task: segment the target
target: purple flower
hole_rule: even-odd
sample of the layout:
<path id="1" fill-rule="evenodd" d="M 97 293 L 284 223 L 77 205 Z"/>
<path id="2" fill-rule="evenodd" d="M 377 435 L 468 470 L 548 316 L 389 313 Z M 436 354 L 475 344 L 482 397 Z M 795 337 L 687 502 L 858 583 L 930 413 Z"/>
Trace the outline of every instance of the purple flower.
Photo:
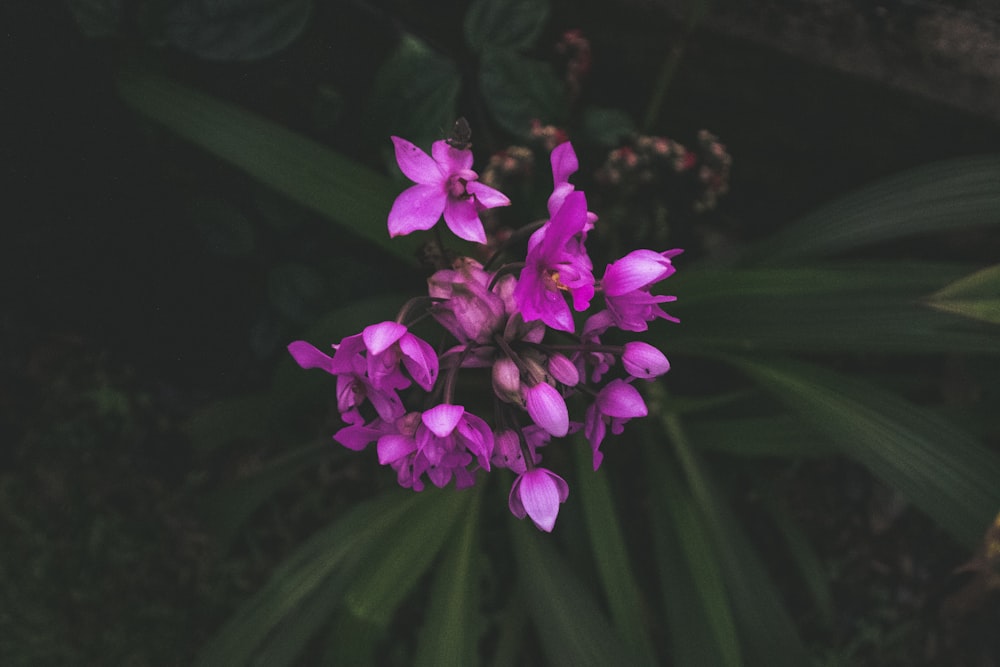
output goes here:
<path id="1" fill-rule="evenodd" d="M 501 329 L 505 320 L 505 305 L 502 298 L 488 289 L 492 274 L 486 272 L 478 262 L 468 259 L 456 270 L 439 270 L 428 279 L 428 296 L 446 301 L 436 304 L 432 311 L 435 318 L 461 343 L 472 341 L 482 343 L 488 341 L 494 333 Z"/>
<path id="2" fill-rule="evenodd" d="M 396 159 L 401 170 L 408 178 L 416 183 L 398 196 L 388 216 L 388 229 L 391 236 L 405 235 L 417 230 L 427 230 L 434 226 L 442 215 L 449 229 L 460 238 L 485 245 L 486 237 L 479 215 L 479 210 L 510 205 L 510 200 L 499 191 L 478 182 L 478 175 L 472 170 L 473 156 L 470 150 L 455 149 L 443 140 L 432 144 L 432 157 L 409 141 L 393 136 Z"/>
<path id="3" fill-rule="evenodd" d="M 345 423 L 357 425 L 365 422 L 360 412 L 360 408 L 366 399 L 370 401 L 381 419 L 391 421 L 402 415 L 406 411 L 393 388 L 376 387 L 369 379 L 367 373 L 367 363 L 361 352 L 364 348 L 363 337 L 360 334 L 343 339 L 332 358 L 305 341 L 295 341 L 288 346 L 289 352 L 302 368 L 320 368 L 338 378 L 336 392 L 338 409 Z"/>
<path id="4" fill-rule="evenodd" d="M 562 293 L 567 291 L 573 299 L 573 306 L 578 312 L 587 309 L 594 294 L 594 281 L 591 262 L 579 240 L 587 223 L 586 199 L 582 192 L 571 192 L 566 197 L 558 212 L 529 238 L 526 265 L 521 273 L 513 295 L 525 322 L 541 319 L 548 327 L 572 333 L 574 325 L 570 310 Z"/>
<path id="5" fill-rule="evenodd" d="M 424 487 L 420 477 L 426 472 L 435 486 L 443 487 L 454 477 L 459 488 L 471 486 L 475 479 L 468 467 L 475 459 L 488 472 L 494 445 L 494 436 L 486 422 L 457 405 L 441 404 L 422 413 L 410 413 L 403 419 L 396 421 L 397 432 L 385 434 L 378 439 L 377 451 L 380 463 L 395 468 L 401 486 L 419 491 Z"/>
<path id="6" fill-rule="evenodd" d="M 550 217 L 554 216 L 561 207 L 569 194 L 575 191 L 575 187 L 568 180 L 570 176 L 578 170 L 579 166 L 578 160 L 571 143 L 567 141 L 557 146 L 551 151 L 550 156 L 554 184 L 553 191 L 548 200 L 547 205 Z M 584 228 L 584 237 L 593 227 L 593 223 L 598 219 L 595 214 L 587 212 L 587 223 Z"/>
<path id="7" fill-rule="evenodd" d="M 563 478 L 544 468 L 534 468 L 519 475 L 513 484 L 509 497 L 509 509 L 519 520 L 528 515 L 539 529 L 548 532 L 552 532 L 559 510 L 559 505 L 567 499 L 569 490 L 568 486 Z"/>
<path id="8" fill-rule="evenodd" d="M 634 331 L 645 331 L 648 327 L 647 322 L 657 318 L 679 321 L 662 310 L 657 304 L 674 301 L 677 297 L 662 295 L 652 295 L 649 290 L 652 285 L 672 275 L 676 271 L 670 259 L 681 253 L 680 248 L 659 253 L 649 250 L 636 250 L 609 265 L 601 282 L 611 323 L 623 330 Z"/>
<path id="9" fill-rule="evenodd" d="M 530 417 L 537 425 L 555 437 L 562 437 L 566 435 L 569 429 L 569 420 L 567 407 L 564 398 L 554 387 L 544 382 L 541 382 L 524 390 L 525 404 Z"/>
<path id="10" fill-rule="evenodd" d="M 626 372 L 633 377 L 644 379 L 652 379 L 668 372 L 670 368 L 669 362 L 660 350 L 653 346 L 643 342 L 633 341 L 625 344 L 622 359 Z"/>
<path id="11" fill-rule="evenodd" d="M 400 362 L 417 384 L 425 390 L 430 391 L 437 379 L 439 367 L 438 357 L 430 345 L 408 331 L 407 327 L 399 323 L 387 321 L 366 327 L 361 334 L 361 339 L 367 352 L 367 372 L 372 385 L 379 389 L 401 389 L 409 386 L 410 382 L 401 372 Z"/>
<path id="12" fill-rule="evenodd" d="M 594 471 L 598 469 L 603 458 L 599 448 L 606 434 L 607 425 L 611 426 L 612 433 L 617 435 L 622 433 L 625 424 L 630 418 L 645 417 L 649 412 L 639 392 L 631 385 L 619 378 L 610 382 L 600 391 L 592 404 L 588 407 L 585 417 L 584 432 L 592 447 Z"/>

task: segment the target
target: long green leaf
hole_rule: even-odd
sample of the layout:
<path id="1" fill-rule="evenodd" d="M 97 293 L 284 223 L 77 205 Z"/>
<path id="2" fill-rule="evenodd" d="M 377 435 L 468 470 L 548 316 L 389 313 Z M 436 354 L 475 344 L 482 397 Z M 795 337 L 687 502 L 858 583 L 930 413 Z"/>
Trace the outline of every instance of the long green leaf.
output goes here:
<path id="1" fill-rule="evenodd" d="M 648 387 L 650 398 L 650 413 L 660 415 L 660 424 L 674 447 L 702 520 L 720 560 L 735 618 L 740 631 L 745 663 L 753 665 L 783 665 L 796 666 L 809 663 L 808 655 L 781 599 L 758 555 L 747 539 L 726 503 L 724 494 L 715 483 L 688 437 L 677 416 L 663 409 L 669 402 L 661 385 L 652 382 Z"/>
<path id="2" fill-rule="evenodd" d="M 927 305 L 937 309 L 1000 325 L 1000 264 L 981 270 L 952 283 L 930 296 L 926 301 Z"/>
<path id="3" fill-rule="evenodd" d="M 300 447 L 264 464 L 252 474 L 240 479 L 209 497 L 203 504 L 202 513 L 208 525 L 212 527 L 219 542 L 228 545 L 248 518 L 271 496 L 290 482 L 302 470 L 332 456 L 342 455 L 347 451 L 330 442 L 321 442 Z"/>
<path id="4" fill-rule="evenodd" d="M 700 449 L 724 452 L 732 455 L 751 458 L 766 457 L 808 457 L 829 456 L 839 452 L 837 448 L 818 432 L 801 419 L 791 415 L 778 416 L 702 419 L 693 417 L 688 420 L 687 431 L 694 445 Z"/>
<path id="5" fill-rule="evenodd" d="M 966 433 L 932 413 L 870 384 L 801 362 L 777 359 L 726 357 L 729 361 L 746 372 L 790 407 L 796 410 L 839 446 L 844 454 L 858 461 L 891 486 L 897 489 L 963 544 L 974 546 L 1000 505 L 1000 458 Z"/>
<path id="6" fill-rule="evenodd" d="M 719 558 L 701 512 L 666 456 L 658 439 L 651 437 L 649 429 L 643 439 L 645 463 L 651 491 L 651 516 L 663 601 L 667 614 L 671 654 L 677 667 L 699 667 L 703 665 L 742 665 L 741 646 Z"/>
<path id="7" fill-rule="evenodd" d="M 388 179 L 300 135 L 250 112 L 142 69 L 129 67 L 118 75 L 118 88 L 122 99 L 135 110 L 299 203 L 318 212 L 359 236 L 376 244 L 403 261 L 414 263 L 418 240 L 411 236 L 390 241 L 385 221 L 397 191 Z"/>
<path id="8" fill-rule="evenodd" d="M 391 531 L 409 512 L 434 501 L 434 495 L 392 493 L 363 504 L 312 537 L 278 568 L 264 587 L 250 598 L 199 653 L 196 664 L 205 667 L 246 664 L 271 631 L 288 616 L 293 613 L 321 587 L 339 588 L 344 582 L 331 584 L 329 578 L 339 571 L 342 575 L 364 557 L 376 538 Z"/>
<path id="9" fill-rule="evenodd" d="M 510 531 L 520 579 L 520 590 L 541 640 L 549 664 L 570 667 L 603 667 L 616 664 L 628 664 L 628 651 L 612 630 L 609 622 L 583 584 L 547 542 L 548 536 L 539 534 L 530 523 L 512 521 Z"/>
<path id="10" fill-rule="evenodd" d="M 452 489 L 421 492 L 430 497 L 421 506 L 411 509 L 407 514 L 406 519 L 391 532 L 383 533 L 375 542 L 369 556 L 359 569 L 344 596 L 345 606 L 357 617 L 384 627 L 388 625 L 396 609 L 435 560 L 463 509 L 480 491 L 478 486 L 463 492 Z"/>
<path id="11" fill-rule="evenodd" d="M 1000 338 L 985 324 L 924 308 L 919 302 L 929 292 L 967 273 L 967 267 L 926 263 L 849 263 L 839 267 L 735 270 L 693 270 L 670 287 L 683 297 L 669 309 L 683 321 L 681 327 L 664 322 L 651 327 L 654 335 L 663 336 L 672 351 L 698 353 L 715 348 L 747 350 L 913 353 L 957 350 L 995 354 L 1000 353 Z"/>
<path id="12" fill-rule="evenodd" d="M 1000 208 L 1000 156 L 988 155 L 949 160 L 930 164 L 895 175 L 831 203 L 795 222 L 749 252 L 750 261 L 774 263 L 825 255 L 916 234 L 946 231 L 980 225 L 994 225 L 1000 222 L 997 212 Z"/>
<path id="13" fill-rule="evenodd" d="M 448 548 L 443 562 L 437 569 L 425 620 L 421 630 L 414 664 L 418 666 L 436 667 L 442 665 L 460 665 L 474 667 L 478 664 L 477 642 L 482 626 L 479 609 L 479 561 L 481 554 L 478 542 L 478 527 L 481 520 L 479 509 L 482 493 L 476 492 L 464 511 L 464 518 Z"/>
<path id="14" fill-rule="evenodd" d="M 633 574 L 620 524 L 621 520 L 616 514 L 613 500 L 605 475 L 597 474 L 593 471 L 591 450 L 585 443 L 577 441 L 574 446 L 577 472 L 577 483 L 590 543 L 590 550 L 596 565 L 615 628 L 624 641 L 628 643 L 639 663 L 655 664 L 655 653 L 647 632 L 644 618 L 645 604 Z"/>

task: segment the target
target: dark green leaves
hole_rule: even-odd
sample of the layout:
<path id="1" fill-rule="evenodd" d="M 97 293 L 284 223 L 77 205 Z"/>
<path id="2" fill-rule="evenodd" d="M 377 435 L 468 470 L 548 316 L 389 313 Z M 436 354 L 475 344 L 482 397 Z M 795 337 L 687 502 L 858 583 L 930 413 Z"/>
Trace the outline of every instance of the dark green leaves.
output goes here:
<path id="1" fill-rule="evenodd" d="M 1000 264 L 982 270 L 952 283 L 931 295 L 927 300 L 927 305 L 937 309 L 1000 325 Z"/>
<path id="2" fill-rule="evenodd" d="M 929 412 L 860 380 L 846 377 L 818 367 L 785 360 L 754 360 L 729 358 L 838 445 L 845 454 L 865 465 L 876 475 L 901 493 L 965 545 L 974 546 L 1000 505 L 1000 458 L 967 434 Z"/>
<path id="3" fill-rule="evenodd" d="M 774 263 L 830 254 L 916 234 L 945 231 L 980 225 L 996 225 L 1000 220 L 996 213 L 1000 206 L 1000 156 L 984 156 L 956 159 L 923 166 L 889 178 L 839 199 L 794 223 L 760 245 L 750 255 L 759 261 Z"/>
<path id="4" fill-rule="evenodd" d="M 549 65 L 506 50 L 490 49 L 483 54 L 480 71 L 480 83 L 485 101 L 496 121 L 508 131 L 517 135 L 525 135 L 528 131 L 532 120 L 537 119 L 545 123 L 556 123 L 562 121 L 565 115 L 565 101 L 562 85 Z"/>
<path id="5" fill-rule="evenodd" d="M 454 62 L 432 50 L 422 41 L 410 35 L 404 35 L 396 49 L 379 71 L 372 93 L 371 109 L 374 127 L 385 133 L 385 149 L 390 151 L 389 134 L 400 136 L 426 148 L 431 141 L 441 138 L 443 130 L 450 128 L 456 117 L 456 102 L 461 83 L 459 72 Z"/>
<path id="6" fill-rule="evenodd" d="M 136 110 L 214 155 L 230 163 L 293 200 L 326 216 L 355 234 L 371 241 L 402 260 L 412 263 L 418 241 L 411 236 L 390 240 L 386 226 L 386 218 L 397 191 L 386 178 L 304 137 L 251 113 L 141 69 L 128 69 L 119 76 L 119 89 L 123 99 Z"/>
<path id="7" fill-rule="evenodd" d="M 475 0 L 469 8 L 465 17 L 464 28 L 466 40 L 472 49 L 481 53 L 489 49 L 501 49 L 520 50 L 531 46 L 542 30 L 549 13 L 549 4 L 547 0 Z"/>

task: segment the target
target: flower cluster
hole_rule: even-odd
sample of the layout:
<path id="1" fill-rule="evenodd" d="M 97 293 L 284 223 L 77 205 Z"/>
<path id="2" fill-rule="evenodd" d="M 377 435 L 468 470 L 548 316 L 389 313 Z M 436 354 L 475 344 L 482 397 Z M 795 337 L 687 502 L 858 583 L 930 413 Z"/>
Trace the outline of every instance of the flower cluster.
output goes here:
<path id="1" fill-rule="evenodd" d="M 585 246 L 597 216 L 588 210 L 586 196 L 568 181 L 579 166 L 572 145 L 565 141 L 551 151 L 554 188 L 548 202 L 548 218 L 531 232 L 524 260 L 489 268 L 501 254 L 484 264 L 466 256 L 428 278 L 428 295 L 410 300 L 394 320 L 374 324 L 332 346 L 332 356 L 301 340 L 287 349 L 302 368 L 319 368 L 336 377 L 337 408 L 345 424 L 333 437 L 344 446 L 358 451 L 375 442 L 379 463 L 393 467 L 401 486 L 420 491 L 427 480 L 441 488 L 454 480 L 458 489 L 474 485 L 477 472 L 505 468 L 517 475 L 509 494 L 509 510 L 519 518 L 530 517 L 539 529 L 551 531 L 569 486 L 559 475 L 543 467 L 540 448 L 581 428 L 591 447 L 595 471 L 600 465 L 607 430 L 619 435 L 629 420 L 647 415 L 647 407 L 635 382 L 655 378 L 670 370 L 666 357 L 656 347 L 638 340 L 615 346 L 601 341 L 610 329 L 642 333 L 655 318 L 677 321 L 661 308 L 675 297 L 655 294 L 654 286 L 674 273 L 672 258 L 682 251 L 636 250 L 607 265 L 598 281 Z M 469 148 L 444 141 L 435 142 L 430 156 L 403 138 L 392 137 L 401 171 L 415 184 L 397 198 L 387 220 L 391 236 L 432 228 L 441 217 L 459 238 L 486 244 L 487 240 L 479 214 L 486 209 L 510 204 L 506 196 L 478 180 Z M 446 333 L 436 348 L 412 331 L 430 316 Z M 491 388 L 485 394 L 493 405 L 490 423 L 472 411 L 476 386 Z M 573 395 L 583 398 L 582 422 L 572 420 L 568 401 Z M 611 372 L 620 360 L 622 372 Z M 603 307 L 592 306 L 599 295 Z"/>

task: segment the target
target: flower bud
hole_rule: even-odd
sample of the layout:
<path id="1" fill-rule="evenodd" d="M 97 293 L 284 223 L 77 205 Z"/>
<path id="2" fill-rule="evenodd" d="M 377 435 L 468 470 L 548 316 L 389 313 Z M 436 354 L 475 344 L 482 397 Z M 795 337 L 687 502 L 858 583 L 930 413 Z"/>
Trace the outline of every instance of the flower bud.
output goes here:
<path id="1" fill-rule="evenodd" d="M 506 402 L 522 404 L 520 372 L 516 363 L 508 357 L 502 357 L 495 362 L 492 368 L 492 381 L 494 391 L 498 398 Z"/>
<path id="2" fill-rule="evenodd" d="M 634 341 L 625 344 L 622 356 L 622 362 L 628 374 L 634 377 L 644 379 L 651 379 L 666 373 L 670 368 L 669 362 L 660 350 L 653 346 L 643 342 Z"/>
<path id="3" fill-rule="evenodd" d="M 563 354 L 555 353 L 548 357 L 548 370 L 552 377 L 559 382 L 568 387 L 576 386 L 579 382 L 579 371 L 573 362 Z"/>

